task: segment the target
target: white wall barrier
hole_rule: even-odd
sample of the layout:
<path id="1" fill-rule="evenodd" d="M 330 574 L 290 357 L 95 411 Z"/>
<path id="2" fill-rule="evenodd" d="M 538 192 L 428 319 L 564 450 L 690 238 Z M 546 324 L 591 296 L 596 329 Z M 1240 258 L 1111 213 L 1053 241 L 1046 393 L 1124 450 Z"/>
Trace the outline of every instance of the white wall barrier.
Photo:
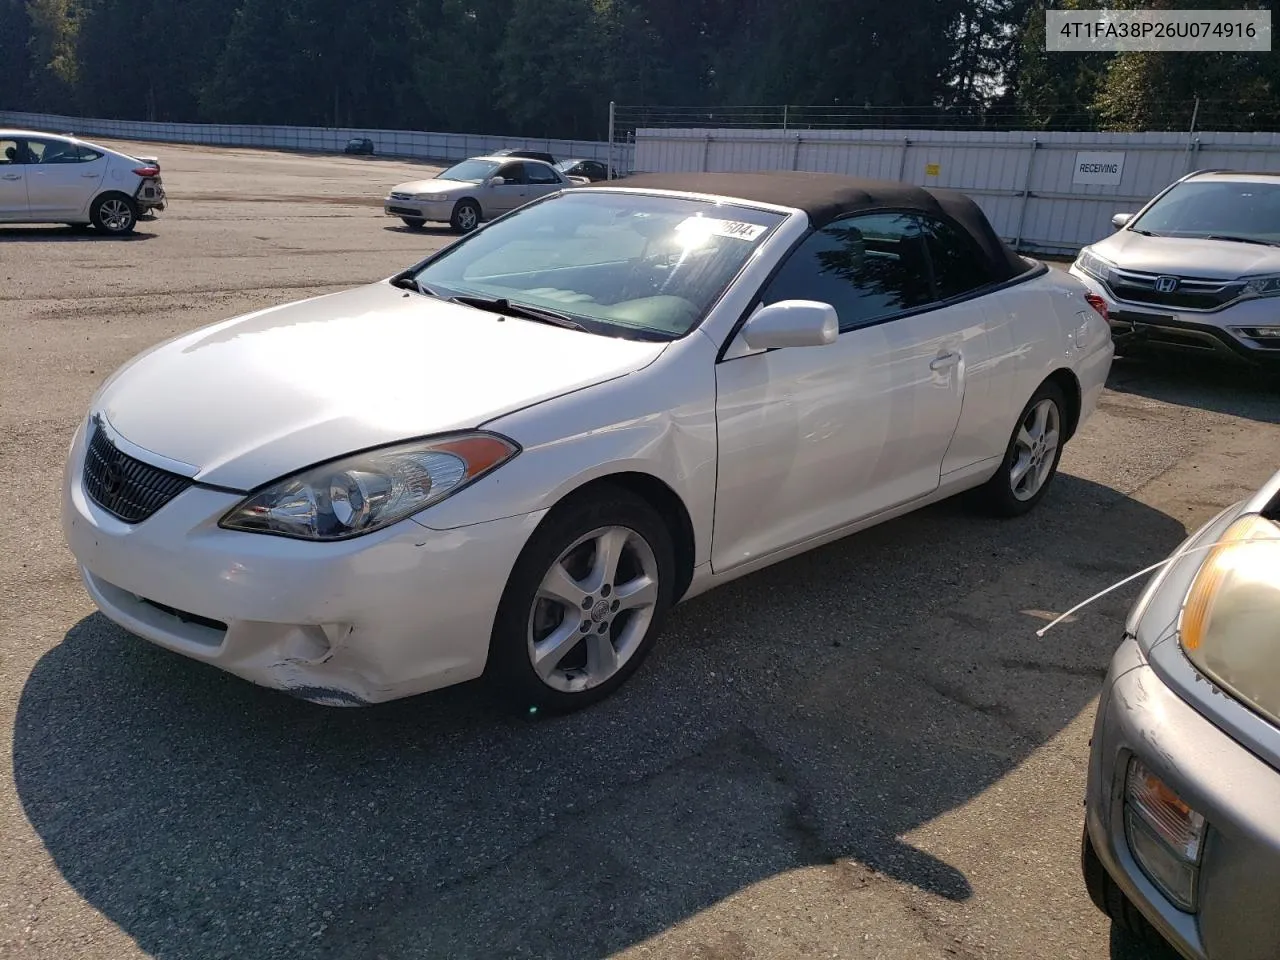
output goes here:
<path id="1" fill-rule="evenodd" d="M 1168 184 L 1192 170 L 1214 168 L 1280 172 L 1280 133 L 1124 133 L 948 131 L 648 128 L 637 130 L 633 168 L 645 172 L 791 170 L 832 172 L 905 181 L 924 186 L 950 188 L 970 195 L 984 210 L 999 234 L 1022 249 L 1047 253 L 1072 253 L 1112 232 L 1111 217 L 1116 212 L 1133 212 Z"/>
<path id="2" fill-rule="evenodd" d="M 0 111 L 0 125 L 18 128 L 93 137 L 234 147 L 257 147 L 313 152 L 341 152 L 349 138 L 366 137 L 373 140 L 378 155 L 444 161 L 455 161 L 505 148 L 521 148 L 548 152 L 558 159 L 577 158 L 607 160 L 610 152 L 608 142 L 507 137 L 469 134 L 359 128 L 337 128 L 180 123 L 131 121 Z M 614 163 L 619 169 L 630 165 L 629 147 L 620 144 L 614 148 Z"/>

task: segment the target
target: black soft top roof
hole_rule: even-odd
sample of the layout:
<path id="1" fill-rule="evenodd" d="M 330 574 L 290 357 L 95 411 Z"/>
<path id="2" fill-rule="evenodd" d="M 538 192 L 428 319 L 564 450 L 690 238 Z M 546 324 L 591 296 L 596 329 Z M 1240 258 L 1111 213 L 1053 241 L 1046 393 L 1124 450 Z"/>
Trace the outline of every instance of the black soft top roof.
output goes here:
<path id="1" fill-rule="evenodd" d="M 1028 265 L 1000 239 L 977 204 L 964 194 L 948 190 L 923 188 L 902 182 L 861 178 L 829 173 L 771 171 L 740 173 L 718 172 L 639 174 L 608 186 L 710 194 L 804 210 L 815 229 L 821 229 L 832 221 L 854 213 L 887 210 L 914 211 L 948 219 L 965 231 L 985 254 L 999 281 L 1025 273 Z"/>

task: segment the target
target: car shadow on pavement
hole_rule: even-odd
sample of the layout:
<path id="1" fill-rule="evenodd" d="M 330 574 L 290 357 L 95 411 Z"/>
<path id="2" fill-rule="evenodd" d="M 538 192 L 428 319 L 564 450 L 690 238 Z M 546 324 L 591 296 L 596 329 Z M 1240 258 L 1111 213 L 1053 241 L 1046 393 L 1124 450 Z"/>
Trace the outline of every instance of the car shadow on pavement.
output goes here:
<path id="1" fill-rule="evenodd" d="M 453 238 L 463 236 L 455 231 L 447 224 L 428 224 L 420 229 L 411 228 L 402 224 L 389 224 L 383 228 L 387 231 L 414 236 L 434 237 L 439 236 Z"/>
<path id="2" fill-rule="evenodd" d="M 824 870 L 850 911 L 874 911 L 907 895 L 960 904 L 976 896 L 970 879 L 954 865 L 902 837 L 983 795 L 1090 706 L 1117 642 L 1131 591 L 1110 596 L 1042 640 L 1033 633 L 1049 616 L 1168 553 L 1185 536 L 1182 524 L 1108 488 L 1062 474 L 1036 516 L 1004 522 L 978 517 L 953 500 L 804 555 L 695 599 L 677 610 L 651 659 L 623 690 L 597 707 L 563 718 L 500 714 L 472 684 L 370 709 L 316 707 L 258 688 L 129 636 L 96 613 L 80 621 L 38 662 L 21 694 L 15 726 L 14 777 L 25 814 L 71 887 L 154 957 L 526 957 L 589 960 L 646 940 L 741 892 L 797 870 Z M 1022 828 L 996 821 L 977 846 L 994 847 Z M 931 922 L 904 906 L 903 930 Z"/>
<path id="3" fill-rule="evenodd" d="M 1188 406 L 1269 423 L 1280 423 L 1280 409 L 1275 402 L 1280 395 L 1280 364 L 1274 373 L 1221 361 L 1170 355 L 1143 357 L 1116 357 L 1106 386 L 1117 393 L 1134 394 L 1178 406 Z"/>
<path id="4" fill-rule="evenodd" d="M 87 241 L 102 242 L 136 242 L 154 239 L 156 235 L 136 228 L 134 233 L 122 236 L 105 236 L 94 229 L 77 230 L 66 226 L 55 226 L 33 225 L 32 226 L 0 227 L 0 244 L 15 242 L 64 242 Z"/>

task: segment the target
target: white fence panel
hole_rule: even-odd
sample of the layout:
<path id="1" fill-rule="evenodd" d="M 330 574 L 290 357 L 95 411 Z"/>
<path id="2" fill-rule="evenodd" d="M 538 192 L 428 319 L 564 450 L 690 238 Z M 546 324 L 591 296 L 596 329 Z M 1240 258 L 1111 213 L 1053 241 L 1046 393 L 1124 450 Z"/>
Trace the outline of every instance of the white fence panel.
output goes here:
<path id="1" fill-rule="evenodd" d="M 545 151 L 561 159 L 579 158 L 606 161 L 611 155 L 609 143 L 601 141 L 563 140 L 401 130 L 212 124 L 160 123 L 0 111 L 0 124 L 17 128 L 139 141 L 201 144 L 218 146 L 268 148 L 314 152 L 340 152 L 349 138 L 369 137 L 380 155 L 440 161 L 456 161 L 498 149 L 519 148 Z M 616 168 L 631 168 L 631 145 L 616 143 L 611 151 Z"/>
<path id="2" fill-rule="evenodd" d="M 967 193 L 980 205 L 999 234 L 1024 248 L 1049 253 L 1070 253 L 1110 233 L 1113 213 L 1132 212 L 1173 181 L 1194 169 L 1220 168 L 1280 172 L 1280 134 L 1248 134 L 1113 133 L 859 130 L 748 130 L 732 128 L 643 128 L 636 132 L 631 170 L 642 172 L 788 170 L 831 172 L 908 182 Z M 1076 183 L 1077 154 L 1083 151 L 1122 154 L 1118 183 Z"/>

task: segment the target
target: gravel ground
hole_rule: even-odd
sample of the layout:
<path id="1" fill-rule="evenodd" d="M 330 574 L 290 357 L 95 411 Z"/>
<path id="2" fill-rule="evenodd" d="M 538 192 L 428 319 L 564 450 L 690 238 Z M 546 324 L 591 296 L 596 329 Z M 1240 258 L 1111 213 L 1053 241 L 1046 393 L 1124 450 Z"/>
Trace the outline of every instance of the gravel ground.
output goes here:
<path id="1" fill-rule="evenodd" d="M 171 208 L 118 243 L 48 227 L 0 229 L 0 456 L 12 509 L 0 530 L 0 737 L 0 956 L 58 958 L 636 958 L 1145 958 L 1089 904 L 1077 867 L 1086 755 L 1096 695 L 1134 589 L 1120 591 L 1039 640 L 1045 618 L 1167 553 L 1189 529 L 1260 484 L 1280 462 L 1280 396 L 1231 372 L 1118 362 L 1100 411 L 1069 447 L 1055 489 L 1033 517 L 999 524 L 945 503 L 732 584 L 681 607 L 645 669 L 613 700 L 573 717 L 535 721 L 497 717 L 470 686 L 367 710 L 342 711 L 295 702 L 136 640 L 93 613 L 56 526 L 60 473 L 73 426 L 100 380 L 141 348 L 209 321 L 387 276 L 451 238 L 444 230 L 412 233 L 380 214 L 383 190 L 432 168 L 402 162 L 149 145 L 162 159 Z"/>

